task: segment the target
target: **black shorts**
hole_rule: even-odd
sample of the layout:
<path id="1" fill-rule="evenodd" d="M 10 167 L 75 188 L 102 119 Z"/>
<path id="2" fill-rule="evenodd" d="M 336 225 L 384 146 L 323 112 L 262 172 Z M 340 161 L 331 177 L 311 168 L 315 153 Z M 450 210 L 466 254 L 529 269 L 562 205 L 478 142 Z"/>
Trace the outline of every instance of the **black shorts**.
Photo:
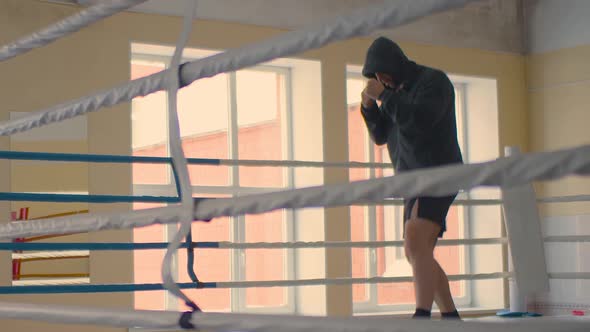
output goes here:
<path id="1" fill-rule="evenodd" d="M 451 195 L 453 196 L 437 197 L 422 197 L 406 199 L 404 201 L 404 231 L 405 229 L 405 222 L 411 218 L 412 209 L 417 199 L 419 201 L 417 217 L 429 220 L 441 226 L 441 230 L 438 237 L 442 237 L 444 232 L 446 231 L 446 217 L 449 209 L 457 195 Z"/>

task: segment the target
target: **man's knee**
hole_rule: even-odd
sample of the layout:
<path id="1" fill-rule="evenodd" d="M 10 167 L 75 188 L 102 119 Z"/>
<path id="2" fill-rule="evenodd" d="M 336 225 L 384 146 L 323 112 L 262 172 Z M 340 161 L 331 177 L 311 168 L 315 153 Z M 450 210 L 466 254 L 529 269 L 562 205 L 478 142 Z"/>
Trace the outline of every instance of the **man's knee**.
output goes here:
<path id="1" fill-rule="evenodd" d="M 406 222 L 405 227 L 405 240 L 404 244 L 406 259 L 412 264 L 416 258 L 422 255 L 431 255 L 436 238 L 436 233 L 433 232 L 437 229 L 433 229 L 434 224 L 424 220 L 416 219 L 411 219 Z"/>

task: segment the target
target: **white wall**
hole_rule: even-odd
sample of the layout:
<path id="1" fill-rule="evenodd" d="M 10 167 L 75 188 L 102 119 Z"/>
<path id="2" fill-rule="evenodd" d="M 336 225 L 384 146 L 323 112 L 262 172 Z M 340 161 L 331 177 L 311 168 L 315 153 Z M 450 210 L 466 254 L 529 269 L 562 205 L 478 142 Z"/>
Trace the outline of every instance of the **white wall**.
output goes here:
<path id="1" fill-rule="evenodd" d="M 536 299 L 535 310 L 549 314 L 570 314 L 573 309 L 590 311 L 590 280 L 550 280 L 550 293 L 540 294 Z M 545 243 L 545 249 L 548 273 L 565 272 L 590 272 L 590 243 Z M 555 216 L 545 218 L 543 222 L 543 231 L 546 236 L 573 235 L 590 235 L 590 215 L 578 215 L 576 216 Z"/>
<path id="2" fill-rule="evenodd" d="M 538 151 L 568 147 L 588 143 L 587 124 L 588 78 L 587 50 L 590 42 L 590 0 L 525 0 L 525 7 L 528 48 L 531 54 L 528 60 L 528 79 L 531 126 L 531 142 L 534 150 Z M 577 308 L 590 311 L 590 282 L 579 280 L 550 280 L 550 292 L 537 296 L 532 309 L 546 314 L 571 314 L 571 310 Z M 546 215 L 542 221 L 544 236 L 559 235 L 590 235 L 590 217 L 587 213 L 587 203 L 540 204 L 541 211 Z M 590 272 L 590 244 L 567 244 L 545 243 L 545 249 L 548 272 Z M 559 181 L 543 182 L 539 187 L 543 196 L 553 196 L 581 194 L 588 194 L 587 178 L 570 177 Z"/>
<path id="3" fill-rule="evenodd" d="M 292 60 L 282 64 L 291 67 L 292 110 L 294 134 L 294 160 L 323 161 L 321 85 L 321 65 L 319 61 Z M 325 237 L 324 226 L 324 209 L 300 209 L 295 212 L 295 241 L 324 241 Z M 306 315 L 326 315 L 326 286 L 306 286 L 304 287 L 296 287 L 296 305 L 299 313 Z M 325 249 L 319 248 L 317 249 L 305 249 L 297 251 L 297 272 L 296 279 L 325 278 Z M 318 185 L 322 185 L 324 179 L 322 169 L 316 168 L 295 168 L 295 187 L 306 187 Z"/>
<path id="4" fill-rule="evenodd" d="M 570 48 L 590 43 L 590 1 L 586 0 L 527 0 L 525 3 L 525 11 L 526 19 L 525 26 L 527 35 L 528 51 L 532 53 L 542 53 L 565 48 Z"/>
<path id="5" fill-rule="evenodd" d="M 474 77 L 459 77 L 453 77 L 453 79 L 466 85 L 465 102 L 467 123 L 467 136 L 468 145 L 464 152 L 466 161 L 470 163 L 484 162 L 498 158 L 500 149 L 499 142 L 498 109 L 497 82 L 493 79 Z M 469 235 L 474 238 L 490 238 L 502 236 L 501 211 L 500 206 L 474 206 L 469 209 Z M 470 268 L 471 273 L 491 273 L 503 270 L 502 249 L 501 245 L 479 245 L 471 247 Z M 471 300 L 475 307 L 490 308 L 498 308 L 504 306 L 503 280 L 492 280 L 472 281 L 471 285 L 474 296 Z M 470 192 L 470 199 L 499 199 L 499 190 L 495 189 L 479 188 Z M 481 257 L 489 257 L 484 262 Z"/>

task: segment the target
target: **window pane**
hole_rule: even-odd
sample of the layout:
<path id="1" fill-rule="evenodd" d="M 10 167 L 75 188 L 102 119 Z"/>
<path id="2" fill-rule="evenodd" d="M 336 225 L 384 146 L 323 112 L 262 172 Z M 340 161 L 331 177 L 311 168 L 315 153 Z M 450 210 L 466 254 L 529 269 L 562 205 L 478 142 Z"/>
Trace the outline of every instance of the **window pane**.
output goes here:
<path id="1" fill-rule="evenodd" d="M 136 250 L 133 252 L 134 258 L 134 283 L 161 283 L 161 278 L 160 269 L 165 252 L 164 250 Z M 152 291 L 148 292 L 134 292 L 135 309 L 140 310 L 165 310 L 165 291 Z M 135 243 L 158 242 L 166 242 L 166 225 L 153 225 L 148 227 L 136 228 L 133 231 L 133 240 Z M 163 205 L 159 204 L 141 203 L 133 203 L 134 210 L 162 207 Z"/>
<path id="2" fill-rule="evenodd" d="M 237 99 L 239 159 L 276 160 L 283 160 L 287 157 L 286 150 L 287 140 L 286 136 L 287 132 L 285 114 L 286 107 L 285 102 L 285 92 L 284 75 L 271 71 L 249 70 L 237 71 Z M 276 167 L 239 167 L 240 186 L 271 187 L 282 187 L 286 185 L 286 168 Z"/>
<path id="3" fill-rule="evenodd" d="M 347 78 L 347 105 L 351 106 L 352 105 L 360 105 L 361 101 L 361 93 L 364 89 L 366 80 L 360 76 L 351 77 Z"/>
<path id="4" fill-rule="evenodd" d="M 178 94 L 178 107 L 180 128 L 185 156 L 193 158 L 204 158 L 225 159 L 229 158 L 228 124 L 229 114 L 229 101 L 228 74 L 222 74 L 209 78 L 201 79 L 180 90 Z M 230 184 L 230 178 L 229 167 L 214 165 L 193 165 L 189 167 L 192 185 L 215 186 L 226 186 Z"/>
<path id="5" fill-rule="evenodd" d="M 367 209 L 359 206 L 350 207 L 351 229 L 351 241 L 368 241 L 368 236 Z M 352 278 L 360 278 L 369 277 L 369 250 L 364 248 L 351 248 L 352 274 Z M 369 296 L 369 286 L 366 284 L 353 284 L 353 298 L 354 302 L 364 302 L 368 300 Z"/>
<path id="6" fill-rule="evenodd" d="M 158 92 L 142 97 L 137 97 L 132 100 L 132 152 L 134 156 L 151 156 L 162 157 L 167 155 L 167 127 L 166 106 L 167 100 L 165 92 Z M 133 183 L 138 184 L 165 184 L 169 183 L 169 166 L 162 164 L 139 164 L 135 163 L 132 165 L 133 173 Z M 147 61 L 134 59 L 131 64 L 131 79 L 136 79 L 147 76 L 165 69 L 165 64 L 161 61 Z"/>
<path id="7" fill-rule="evenodd" d="M 284 249 L 249 249 L 245 251 L 245 279 L 250 281 L 257 280 L 285 280 L 289 278 L 287 266 L 288 262 L 288 251 Z M 245 221 L 245 235 L 246 242 L 284 242 L 288 241 L 286 231 L 286 212 L 283 210 L 257 215 L 247 215 Z M 287 305 L 287 288 L 283 287 L 274 287 L 272 288 L 250 288 L 246 289 L 246 307 L 275 307 Z"/>
<path id="8" fill-rule="evenodd" d="M 363 79 L 349 78 L 347 82 L 348 110 L 348 129 L 349 161 L 369 162 L 368 146 L 369 146 L 367 130 L 363 119 L 360 113 L 360 94 L 364 86 Z M 351 229 L 351 241 L 369 241 L 368 207 L 359 206 L 351 206 L 349 209 L 350 213 Z M 362 248 L 351 248 L 352 258 L 352 278 L 369 277 L 369 250 Z M 353 287 L 353 302 L 366 302 L 369 298 L 369 286 L 365 284 L 355 284 Z M 368 179 L 370 174 L 368 169 L 358 168 L 351 168 L 349 171 L 349 177 L 350 181 L 355 181 Z"/>

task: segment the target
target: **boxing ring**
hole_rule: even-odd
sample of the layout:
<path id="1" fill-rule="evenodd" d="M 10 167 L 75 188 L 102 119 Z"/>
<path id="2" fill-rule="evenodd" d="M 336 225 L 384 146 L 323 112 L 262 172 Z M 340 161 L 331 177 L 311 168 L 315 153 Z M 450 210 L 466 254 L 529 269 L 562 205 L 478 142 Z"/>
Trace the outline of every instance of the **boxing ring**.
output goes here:
<path id="1" fill-rule="evenodd" d="M 162 283 L 144 284 L 103 284 L 27 285 L 0 287 L 0 294 L 36 294 L 126 292 L 167 290 L 187 304 L 192 310 L 185 312 L 129 310 L 52 306 L 6 302 L 0 303 L 0 317 L 8 319 L 28 319 L 56 323 L 91 324 L 117 327 L 178 328 L 217 331 L 357 331 L 454 331 L 458 329 L 490 331 L 588 331 L 588 323 L 580 320 L 515 321 L 508 325 L 482 321 L 450 322 L 416 321 L 396 319 L 374 319 L 278 316 L 243 314 L 205 313 L 182 290 L 193 288 L 229 288 L 356 284 L 412 281 L 410 277 L 331 278 L 267 281 L 215 282 L 202 281 L 193 276 L 193 282 L 177 284 L 171 271 L 172 257 L 181 248 L 191 251 L 195 249 L 306 248 L 350 248 L 401 247 L 402 241 L 349 242 L 234 243 L 230 242 L 195 242 L 191 240 L 190 227 L 192 222 L 214 222 L 215 218 L 264 213 L 281 209 L 307 209 L 369 204 L 400 204 L 388 199 L 423 195 L 440 196 L 484 186 L 502 189 L 502 199 L 464 202 L 457 204 L 499 204 L 503 206 L 508 237 L 498 239 L 440 240 L 440 245 L 506 244 L 510 247 L 514 269 L 508 272 L 448 276 L 450 280 L 513 279 L 522 295 L 545 291 L 550 279 L 590 279 L 590 273 L 547 273 L 543 255 L 530 255 L 543 249 L 544 242 L 590 242 L 590 236 L 541 237 L 536 203 L 588 201 L 590 196 L 576 196 L 536 199 L 530 182 L 551 180 L 573 175 L 590 175 L 590 146 L 521 155 L 513 150 L 507 150 L 507 156 L 482 163 L 423 169 L 383 178 L 225 198 L 193 198 L 187 165 L 273 166 L 287 167 L 367 167 L 361 164 L 295 161 L 225 160 L 219 159 L 185 158 L 180 139 L 176 101 L 177 90 L 199 79 L 252 66 L 267 61 L 321 47 L 333 42 L 367 34 L 378 29 L 404 24 L 425 16 L 463 6 L 474 0 L 426 0 L 393 2 L 361 9 L 331 21 L 198 60 L 181 64 L 181 55 L 190 32 L 198 1 L 188 1 L 184 24 L 169 68 L 158 73 L 43 110 L 31 113 L 19 119 L 0 123 L 0 135 L 8 136 L 89 113 L 162 90 L 168 91 L 168 114 L 171 157 L 151 157 L 0 151 L 0 159 L 106 163 L 142 163 L 171 165 L 176 186 L 175 196 L 146 196 L 0 193 L 0 200 L 23 201 L 106 203 L 136 202 L 165 203 L 169 206 L 118 213 L 90 213 L 0 224 L 0 240 L 10 241 L 14 239 L 141 227 L 157 224 L 180 224 L 179 230 L 171 243 L 68 243 L 0 242 L 0 251 L 50 251 L 54 258 L 59 252 L 76 251 L 81 255 L 93 250 L 132 250 L 167 249 L 162 265 Z M 32 35 L 0 48 L 0 62 L 47 44 L 97 21 L 143 2 L 130 0 L 101 2 Z M 30 257 L 21 253 L 20 260 Z"/>

